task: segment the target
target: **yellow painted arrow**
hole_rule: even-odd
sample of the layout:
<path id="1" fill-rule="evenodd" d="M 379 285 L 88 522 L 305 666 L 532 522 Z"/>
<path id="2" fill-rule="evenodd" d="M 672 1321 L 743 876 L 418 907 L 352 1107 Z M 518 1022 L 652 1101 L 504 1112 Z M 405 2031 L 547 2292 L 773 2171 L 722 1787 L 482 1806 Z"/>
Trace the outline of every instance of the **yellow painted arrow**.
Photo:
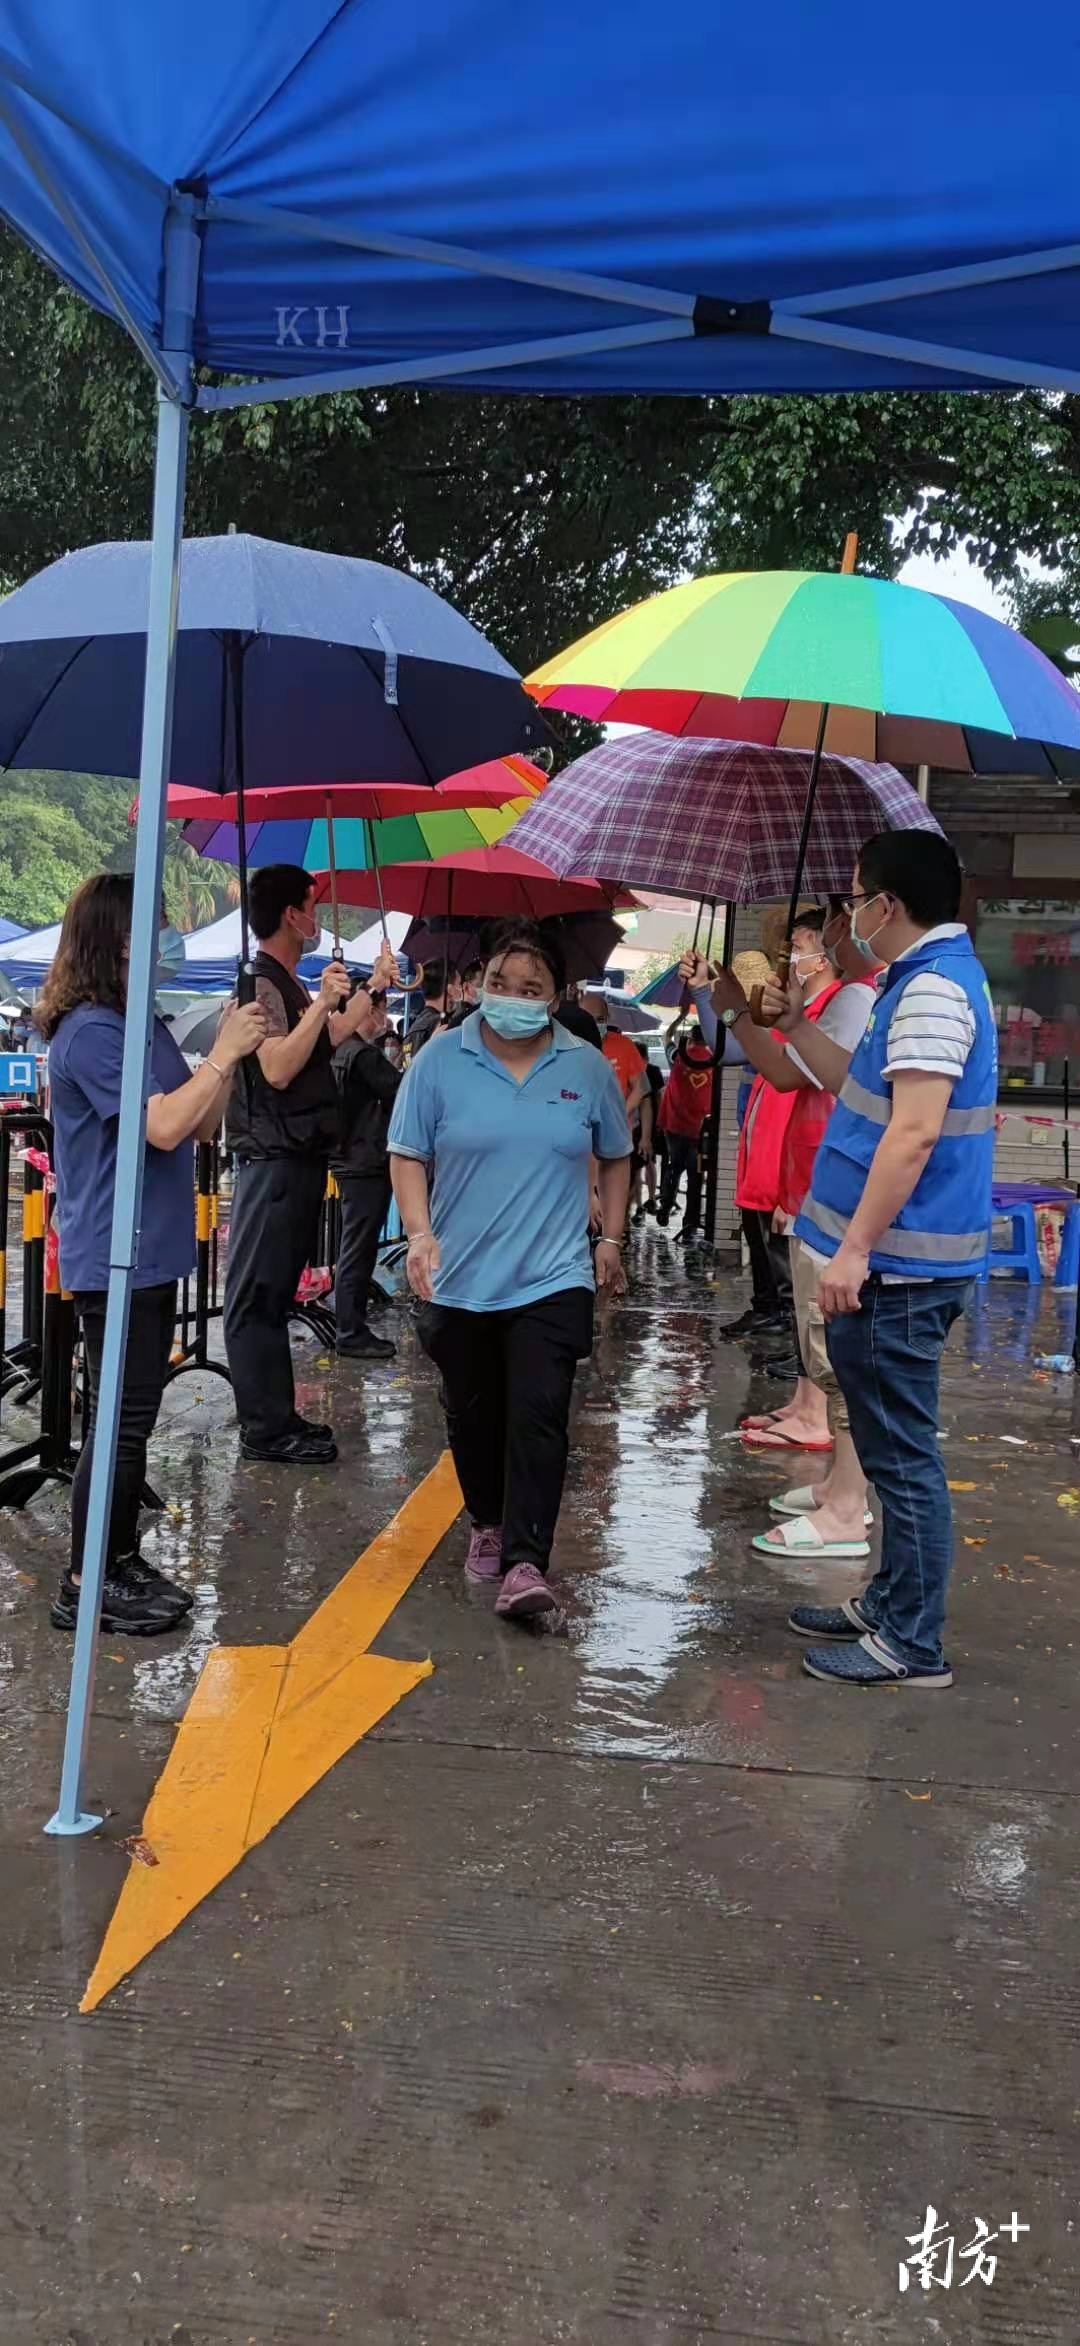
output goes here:
<path id="1" fill-rule="evenodd" d="M 461 1493 L 449 1453 L 445 1454 L 288 1646 L 212 1649 L 143 1820 L 141 1856 L 134 1859 L 79 2010 L 89 2012 L 225 1878 L 345 1753 L 433 1668 L 431 1661 L 405 1662 L 371 1654 L 367 1649 L 461 1509 Z"/>

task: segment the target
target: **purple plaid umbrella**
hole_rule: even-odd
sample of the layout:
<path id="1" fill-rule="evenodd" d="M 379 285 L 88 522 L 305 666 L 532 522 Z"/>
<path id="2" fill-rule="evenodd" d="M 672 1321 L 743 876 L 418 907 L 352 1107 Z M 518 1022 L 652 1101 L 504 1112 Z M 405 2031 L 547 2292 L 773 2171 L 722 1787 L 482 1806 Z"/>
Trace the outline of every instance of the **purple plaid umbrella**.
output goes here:
<path id="1" fill-rule="evenodd" d="M 540 860 L 562 877 L 570 874 L 732 904 L 786 899 L 799 845 L 812 754 L 728 741 L 698 740 L 643 731 L 607 742 L 564 769 L 514 826 L 504 842 Z M 830 754 L 822 757 L 803 879 L 808 894 L 848 892 L 859 848 L 872 833 L 905 827 L 941 831 L 933 816 L 895 767 Z"/>

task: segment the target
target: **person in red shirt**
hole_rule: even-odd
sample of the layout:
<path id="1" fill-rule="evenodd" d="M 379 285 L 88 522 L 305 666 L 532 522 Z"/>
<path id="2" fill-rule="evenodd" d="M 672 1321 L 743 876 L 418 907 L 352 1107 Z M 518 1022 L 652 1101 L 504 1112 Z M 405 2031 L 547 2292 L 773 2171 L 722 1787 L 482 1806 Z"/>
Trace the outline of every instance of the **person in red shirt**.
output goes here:
<path id="1" fill-rule="evenodd" d="M 720 972 L 713 989 L 713 1008 L 733 1027 L 762 1079 L 788 1103 L 789 1111 L 776 1168 L 777 1213 L 790 1220 L 799 1209 L 811 1182 L 814 1159 L 847 1063 L 867 1023 L 875 1000 L 874 965 L 853 944 L 843 898 L 833 898 L 819 934 L 830 968 L 825 980 L 806 970 L 800 948 L 801 924 L 793 931 L 793 974 L 788 1000 L 775 988 L 766 989 L 766 1008 L 780 1023 L 772 1032 L 755 1026 L 746 1013 L 746 999 L 728 972 Z M 847 1410 L 827 1354 L 815 1270 L 801 1241 L 791 1241 L 799 1349 L 798 1380 L 790 1403 L 765 1418 L 747 1421 L 745 1437 L 754 1447 L 824 1451 L 824 1470 L 770 1504 L 782 1520 L 755 1544 L 791 1554 L 850 1557 L 866 1552 L 866 1484 L 851 1436 Z M 803 1014 L 798 1050 L 782 1029 L 790 1024 L 789 1002 Z M 807 1042 L 806 1009 L 810 1000 L 813 1035 Z"/>
<path id="2" fill-rule="evenodd" d="M 631 1039 L 611 1023 L 607 999 L 603 994 L 591 992 L 583 997 L 582 1006 L 595 1020 L 600 1030 L 603 1054 L 615 1072 L 626 1105 L 631 1128 L 637 1120 L 637 1110 L 648 1089 L 648 1082 L 639 1053 Z"/>
<path id="3" fill-rule="evenodd" d="M 679 1238 L 685 1244 L 695 1236 L 700 1224 L 702 1180 L 701 1145 L 703 1126 L 711 1111 L 713 1088 L 713 1053 L 705 1043 L 700 1025 L 695 1025 L 679 1044 L 660 1103 L 658 1122 L 665 1139 L 665 1153 L 657 1227 L 667 1227 L 684 1172 L 687 1185 L 685 1215 Z"/>

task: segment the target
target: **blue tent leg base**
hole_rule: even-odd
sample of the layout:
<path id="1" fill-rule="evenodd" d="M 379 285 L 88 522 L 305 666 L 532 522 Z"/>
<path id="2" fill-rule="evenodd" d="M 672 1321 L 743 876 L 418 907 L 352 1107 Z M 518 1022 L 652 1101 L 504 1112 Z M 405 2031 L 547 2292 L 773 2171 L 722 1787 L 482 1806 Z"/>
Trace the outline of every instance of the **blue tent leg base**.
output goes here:
<path id="1" fill-rule="evenodd" d="M 104 1816 L 78 1811 L 72 1819 L 63 1819 L 58 1809 L 42 1828 L 45 1834 L 54 1837 L 68 1837 L 83 1836 L 100 1828 L 104 1822 Z"/>

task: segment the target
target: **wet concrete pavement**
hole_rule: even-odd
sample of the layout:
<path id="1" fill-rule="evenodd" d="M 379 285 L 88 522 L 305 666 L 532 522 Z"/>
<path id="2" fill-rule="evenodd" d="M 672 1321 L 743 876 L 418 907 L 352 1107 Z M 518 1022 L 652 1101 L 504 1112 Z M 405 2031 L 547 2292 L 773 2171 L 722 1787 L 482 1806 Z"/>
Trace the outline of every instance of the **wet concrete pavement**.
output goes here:
<path id="1" fill-rule="evenodd" d="M 152 1470 L 174 1507 L 149 1545 L 199 1591 L 190 1630 L 164 1645 L 103 1645 L 88 1787 L 114 1811 L 100 1840 L 58 1846 L 39 1834 L 55 1795 L 70 1649 L 44 1623 L 67 1507 L 50 1495 L 0 1522 L 4 1944 L 0 2338 L 5 2346 L 262 2346 L 336 2338 L 354 2346 L 660 2345 L 872 2346 L 936 2340 L 1073 2346 L 1080 2333 L 1080 2034 L 1076 1694 L 1080 1607 L 1067 1384 L 1031 1373 L 1030 1352 L 1061 1347 L 1059 1303 L 994 1287 L 949 1357 L 944 1426 L 960 1536 L 949 1647 L 958 1682 L 949 1695 L 843 1693 L 806 1680 L 784 1616 L 797 1595 L 854 1591 L 855 1572 L 754 1555 L 769 1492 L 803 1476 L 728 1439 L 746 1403 L 776 1396 L 717 1332 L 743 1291 L 688 1276 L 669 1240 L 650 1230 L 634 1243 L 640 1277 L 602 1339 L 599 1388 L 580 1409 L 556 1563 L 567 1611 L 556 1635 L 507 1631 L 463 1588 L 460 1527 L 445 1540 L 376 1641 L 379 1653 L 434 1657 L 435 1670 L 91 2017 L 75 2012 L 129 1861 L 124 1853 L 211 1645 L 287 1641 L 438 1456 L 442 1438 L 430 1373 L 401 1314 L 398 1361 L 369 1370 L 304 1354 L 305 1405 L 336 1420 L 342 1462 L 308 1477 L 239 1465 L 226 1388 L 189 1374 L 169 1394 Z M 996 2277 L 898 2293 L 898 2264 L 932 2202 L 961 2246 L 1016 2217 L 1031 2230 L 998 2239 Z"/>

